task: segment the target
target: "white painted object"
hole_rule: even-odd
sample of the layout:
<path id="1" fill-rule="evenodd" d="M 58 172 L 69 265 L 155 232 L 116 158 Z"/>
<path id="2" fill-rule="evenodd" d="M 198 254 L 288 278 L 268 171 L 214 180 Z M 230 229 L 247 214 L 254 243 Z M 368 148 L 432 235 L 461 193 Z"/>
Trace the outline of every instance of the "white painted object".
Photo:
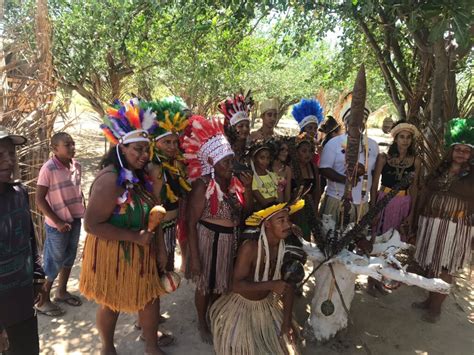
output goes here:
<path id="1" fill-rule="evenodd" d="M 402 266 L 395 256 L 400 250 L 411 248 L 411 245 L 401 242 L 399 233 L 395 230 L 391 230 L 376 238 L 372 253 L 370 258 L 358 255 L 345 249 L 325 263 L 315 274 L 316 285 L 314 296 L 311 303 L 311 314 L 308 321 L 306 334 L 312 333 L 317 341 L 325 341 L 335 336 L 338 331 L 347 327 L 348 318 L 340 297 L 335 287 L 330 295 L 331 284 L 333 279 L 329 266 L 331 264 L 335 273 L 337 282 L 347 307 L 349 310 L 355 293 L 354 288 L 357 274 L 361 274 L 369 276 L 380 281 L 384 278 L 398 281 L 408 285 L 414 285 L 435 292 L 449 294 L 451 285 L 440 279 L 429 279 L 413 273 L 406 272 L 406 267 Z M 325 260 L 323 253 L 315 246 L 303 241 L 303 248 L 315 267 Z M 336 308 L 332 315 L 326 316 L 321 312 L 321 304 L 328 299 L 328 295 Z M 334 222 L 327 216 L 323 216 L 323 233 L 328 230 L 334 230 Z"/>

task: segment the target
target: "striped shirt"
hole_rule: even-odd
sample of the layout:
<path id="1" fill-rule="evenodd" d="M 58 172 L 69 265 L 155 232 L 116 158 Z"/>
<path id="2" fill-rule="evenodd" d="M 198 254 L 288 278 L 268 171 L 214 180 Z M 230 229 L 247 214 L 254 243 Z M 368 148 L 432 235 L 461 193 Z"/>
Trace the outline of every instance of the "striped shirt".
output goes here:
<path id="1" fill-rule="evenodd" d="M 73 158 L 69 168 L 65 166 L 54 156 L 42 166 L 39 173 L 37 185 L 48 187 L 48 191 L 46 195 L 46 199 L 52 210 L 60 219 L 66 222 L 72 222 L 76 218 L 82 218 L 85 211 L 81 188 L 81 164 Z M 49 225 L 55 228 L 58 227 L 47 216 L 44 221 Z"/>

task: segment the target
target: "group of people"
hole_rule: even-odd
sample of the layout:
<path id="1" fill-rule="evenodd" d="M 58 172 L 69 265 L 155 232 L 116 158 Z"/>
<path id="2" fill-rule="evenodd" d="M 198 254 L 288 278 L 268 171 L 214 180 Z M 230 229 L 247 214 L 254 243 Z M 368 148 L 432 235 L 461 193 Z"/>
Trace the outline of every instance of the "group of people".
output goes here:
<path id="1" fill-rule="evenodd" d="M 56 133 L 51 140 L 53 157 L 42 166 L 37 182 L 36 203 L 45 218 L 46 237 L 42 263 L 37 251 L 26 189 L 12 179 L 15 165 L 15 146 L 26 144 L 26 139 L 0 128 L 0 281 L 0 350 L 13 354 L 38 353 L 37 323 L 34 311 L 50 316 L 62 316 L 61 302 L 80 307 L 82 300 L 67 291 L 67 281 L 76 256 L 82 217 L 86 233 L 79 286 L 81 294 L 98 304 L 96 320 L 104 354 L 116 354 L 114 343 L 115 326 L 120 312 L 136 313 L 146 354 L 163 354 L 161 348 L 175 342 L 173 335 L 158 331 L 158 325 L 165 320 L 160 314 L 160 297 L 168 292 L 163 282 L 175 271 L 175 254 L 178 244 L 182 260 L 181 272 L 196 284 L 195 299 L 199 333 L 203 341 L 214 344 L 216 354 L 279 354 L 298 353 L 298 328 L 292 318 L 293 301 L 299 284 L 281 270 L 289 255 L 287 245 L 301 246 L 300 240 L 317 241 L 317 220 L 327 214 L 341 227 L 344 219 L 343 199 L 346 186 L 346 157 L 348 137 L 344 130 L 351 117 L 351 95 L 342 102 L 336 118 L 323 115 L 323 108 L 316 99 L 303 99 L 291 109 L 300 131 L 296 136 L 279 136 L 274 133 L 281 114 L 277 100 L 271 99 L 260 103 L 261 128 L 250 133 L 250 114 L 253 102 L 249 95 L 237 94 L 220 103 L 218 109 L 224 118 L 193 115 L 179 97 L 150 101 L 135 99 L 125 102 L 116 101 L 107 111 L 101 129 L 112 146 L 102 160 L 85 205 L 81 187 L 81 166 L 74 158 L 74 139 L 66 133 Z M 416 244 L 415 260 L 431 275 L 452 283 L 452 275 L 470 261 L 474 199 L 473 180 L 473 119 L 453 119 L 446 130 L 447 153 L 438 168 L 424 178 L 417 146 L 420 131 L 411 123 L 399 122 L 390 129 L 393 140 L 386 153 L 380 153 L 378 145 L 362 127 L 358 150 L 359 160 L 352 190 L 350 220 L 356 223 L 386 195 L 395 190 L 394 196 L 378 215 L 371 227 L 372 235 L 379 235 L 393 228 L 399 229 L 404 241 Z M 444 295 L 430 293 L 428 300 L 412 305 L 425 310 L 424 319 L 434 323 L 439 317 Z M 166 211 L 157 229 L 149 227 L 149 213 L 155 205 L 162 205 Z M 385 290 L 382 283 L 370 279 L 367 291 L 374 296 Z M 50 292 L 56 277 L 59 284 L 51 301 Z M 370 112 L 366 107 L 365 122 Z"/>

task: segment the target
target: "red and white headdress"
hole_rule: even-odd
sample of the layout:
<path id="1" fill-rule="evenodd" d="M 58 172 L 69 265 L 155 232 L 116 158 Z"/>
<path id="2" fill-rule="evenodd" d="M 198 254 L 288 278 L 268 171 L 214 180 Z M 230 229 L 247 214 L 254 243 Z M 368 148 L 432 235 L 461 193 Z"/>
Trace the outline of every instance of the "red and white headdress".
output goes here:
<path id="1" fill-rule="evenodd" d="M 251 96 L 250 97 L 250 90 L 245 96 L 243 93 L 235 94 L 232 99 L 232 96 L 223 101 L 218 105 L 218 109 L 225 117 L 225 126 L 229 125 L 234 126 L 238 123 L 245 120 L 250 122 L 249 114 L 254 102 Z"/>
<path id="2" fill-rule="evenodd" d="M 205 175 L 211 175 L 211 180 L 206 191 L 206 199 L 211 199 L 211 213 L 216 215 L 219 203 L 223 198 L 223 193 L 219 185 L 215 180 L 214 173 L 214 165 L 226 157 L 234 155 L 232 148 L 225 136 L 222 124 L 218 118 L 212 118 L 208 120 L 201 116 L 193 116 L 189 119 L 192 123 L 190 136 L 186 136 L 182 145 L 185 151 L 184 155 L 188 168 L 188 177 L 191 182 Z M 235 193 L 240 203 L 243 203 L 243 195 L 244 187 L 236 177 L 232 177 L 229 192 Z"/>

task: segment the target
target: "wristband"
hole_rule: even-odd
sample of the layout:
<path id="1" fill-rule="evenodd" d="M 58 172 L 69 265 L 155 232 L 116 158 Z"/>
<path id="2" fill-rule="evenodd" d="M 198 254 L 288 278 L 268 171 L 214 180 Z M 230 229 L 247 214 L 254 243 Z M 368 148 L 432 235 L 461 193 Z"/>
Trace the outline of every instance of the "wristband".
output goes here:
<path id="1" fill-rule="evenodd" d="M 35 285 L 44 284 L 46 283 L 46 279 L 33 279 L 33 284 Z"/>

